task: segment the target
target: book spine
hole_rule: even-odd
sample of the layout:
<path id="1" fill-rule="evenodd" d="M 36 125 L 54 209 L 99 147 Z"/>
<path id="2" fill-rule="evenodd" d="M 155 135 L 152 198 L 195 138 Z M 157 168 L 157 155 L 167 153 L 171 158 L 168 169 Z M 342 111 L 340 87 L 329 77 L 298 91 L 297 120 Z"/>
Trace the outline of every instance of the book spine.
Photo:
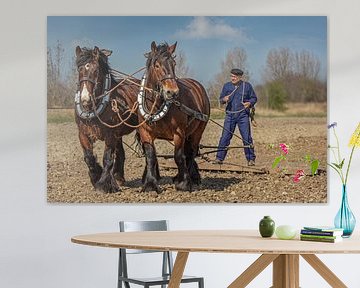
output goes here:
<path id="1" fill-rule="evenodd" d="M 338 241 L 336 239 L 318 238 L 304 237 L 300 237 L 300 240 L 303 241 L 307 241 L 322 242 L 334 243 Z"/>
<path id="2" fill-rule="evenodd" d="M 310 230 L 306 230 L 302 229 L 301 232 L 301 234 L 306 235 L 311 235 L 328 236 L 334 236 L 334 232 L 330 231 L 320 231 Z"/>
<path id="3" fill-rule="evenodd" d="M 334 239 L 341 238 L 341 236 L 330 236 L 314 235 L 308 235 L 300 234 L 301 237 L 306 238 L 315 238 L 324 239 L 322 238 L 327 239 Z"/>

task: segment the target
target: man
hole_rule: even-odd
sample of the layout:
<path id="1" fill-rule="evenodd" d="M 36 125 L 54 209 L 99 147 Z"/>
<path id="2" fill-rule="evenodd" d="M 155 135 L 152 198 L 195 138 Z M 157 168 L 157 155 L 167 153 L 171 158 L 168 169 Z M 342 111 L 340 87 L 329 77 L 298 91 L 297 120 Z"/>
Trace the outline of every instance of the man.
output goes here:
<path id="1" fill-rule="evenodd" d="M 222 135 L 219 141 L 218 150 L 215 162 L 216 163 L 221 165 L 226 156 L 228 147 L 232 138 L 236 125 L 238 126 L 244 146 L 248 146 L 243 149 L 249 166 L 255 166 L 255 152 L 253 146 L 253 141 L 251 135 L 249 115 L 250 117 L 250 108 L 254 107 L 254 106 L 257 101 L 257 97 L 251 84 L 242 80 L 243 72 L 241 69 L 233 68 L 230 73 L 230 81 L 224 84 L 220 97 L 220 103 L 226 104 L 226 113 Z"/>

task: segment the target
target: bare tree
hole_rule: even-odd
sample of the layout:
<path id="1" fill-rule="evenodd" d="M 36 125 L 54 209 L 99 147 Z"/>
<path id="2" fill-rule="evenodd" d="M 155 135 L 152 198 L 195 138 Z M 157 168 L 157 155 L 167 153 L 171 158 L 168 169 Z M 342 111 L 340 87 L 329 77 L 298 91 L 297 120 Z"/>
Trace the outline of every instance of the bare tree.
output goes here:
<path id="1" fill-rule="evenodd" d="M 291 52 L 289 48 L 280 48 L 278 49 L 274 49 L 270 50 L 267 56 L 266 69 L 265 68 L 266 74 L 265 79 L 268 81 L 272 81 L 276 80 L 285 79 L 290 75 L 293 68 L 293 57 Z"/>
<path id="2" fill-rule="evenodd" d="M 308 51 L 303 51 L 295 53 L 288 48 L 280 48 L 270 50 L 267 56 L 266 66 L 264 78 L 265 82 L 264 88 L 265 93 L 264 97 L 267 97 L 268 107 L 277 107 L 284 106 L 285 102 L 283 101 L 301 102 L 312 101 L 326 101 L 326 83 L 324 83 L 319 80 L 320 62 L 318 58 Z M 278 97 L 278 92 L 282 89 L 284 92 L 284 97 Z M 278 101 L 279 99 L 283 102 L 280 106 L 276 103 L 269 103 L 272 101 Z"/>
<path id="3" fill-rule="evenodd" d="M 65 76 L 63 75 L 64 57 L 64 53 L 65 51 L 61 43 L 58 40 L 54 47 L 48 47 L 47 50 L 47 108 L 71 107 L 73 105 L 74 83 L 74 76 L 76 71 L 70 69 L 69 73 Z M 71 68 L 75 65 L 72 63 Z"/>
<path id="4" fill-rule="evenodd" d="M 296 52 L 294 56 L 294 69 L 296 74 L 300 76 L 308 79 L 317 80 L 319 76 L 320 68 L 320 62 L 318 58 L 308 51 L 302 51 L 300 52 Z"/>
<path id="5" fill-rule="evenodd" d="M 59 106 L 61 101 L 62 84 L 61 81 L 61 66 L 63 59 L 64 50 L 60 42 L 58 40 L 57 43 L 54 47 L 47 47 L 47 85 L 48 107 Z"/>
<path id="6" fill-rule="evenodd" d="M 189 77 L 191 74 L 189 66 L 187 64 L 187 60 L 186 56 L 183 51 L 179 51 L 176 56 L 176 61 L 175 72 L 178 77 L 181 78 Z"/>

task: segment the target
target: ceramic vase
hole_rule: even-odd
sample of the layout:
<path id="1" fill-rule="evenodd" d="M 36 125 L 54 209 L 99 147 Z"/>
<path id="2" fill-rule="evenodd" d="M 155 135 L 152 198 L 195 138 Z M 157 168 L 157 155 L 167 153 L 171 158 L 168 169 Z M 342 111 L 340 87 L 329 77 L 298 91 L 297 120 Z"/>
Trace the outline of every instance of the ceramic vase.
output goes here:
<path id="1" fill-rule="evenodd" d="M 264 218 L 260 220 L 259 225 L 259 231 L 261 236 L 264 237 L 270 237 L 274 234 L 275 228 L 275 223 L 271 218 L 270 216 L 264 216 Z"/>

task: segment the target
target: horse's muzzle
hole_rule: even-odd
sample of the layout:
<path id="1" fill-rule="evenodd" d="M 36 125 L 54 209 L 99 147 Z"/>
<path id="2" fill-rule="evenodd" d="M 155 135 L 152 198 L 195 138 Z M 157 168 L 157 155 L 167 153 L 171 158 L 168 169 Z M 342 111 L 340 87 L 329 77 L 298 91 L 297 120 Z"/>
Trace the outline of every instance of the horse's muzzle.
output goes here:
<path id="1" fill-rule="evenodd" d="M 165 100 L 172 100 L 176 98 L 177 98 L 177 97 L 179 93 L 179 89 L 163 89 L 163 93 L 162 94 Z"/>

